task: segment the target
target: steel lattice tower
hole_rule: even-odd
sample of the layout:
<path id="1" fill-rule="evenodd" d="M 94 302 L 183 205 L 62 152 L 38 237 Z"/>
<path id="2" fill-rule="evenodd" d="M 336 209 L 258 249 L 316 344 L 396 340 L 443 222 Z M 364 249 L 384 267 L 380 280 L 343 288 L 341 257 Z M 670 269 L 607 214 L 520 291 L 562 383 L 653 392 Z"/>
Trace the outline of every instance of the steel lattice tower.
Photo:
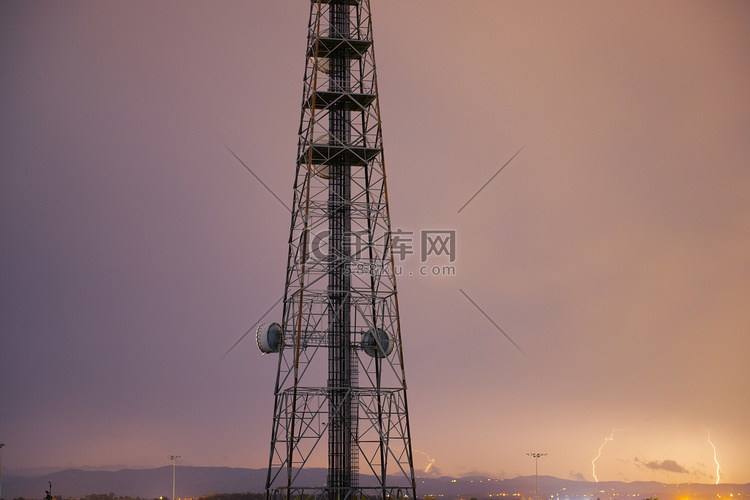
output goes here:
<path id="1" fill-rule="evenodd" d="M 263 324 L 255 334 L 262 352 L 279 352 L 279 358 L 266 493 L 267 500 L 309 497 L 328 500 L 416 497 L 400 326 L 388 204 L 369 0 L 311 0 L 303 93 L 282 323 Z M 328 475 L 324 485 L 305 470 L 327 464 Z"/>

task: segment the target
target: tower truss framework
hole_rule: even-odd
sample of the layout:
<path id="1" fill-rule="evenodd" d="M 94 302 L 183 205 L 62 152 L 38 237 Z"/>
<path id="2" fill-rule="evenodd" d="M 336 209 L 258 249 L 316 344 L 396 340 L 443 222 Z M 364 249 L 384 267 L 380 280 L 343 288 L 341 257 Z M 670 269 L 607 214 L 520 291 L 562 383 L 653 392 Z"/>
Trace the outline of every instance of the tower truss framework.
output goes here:
<path id="1" fill-rule="evenodd" d="M 258 344 L 263 351 L 279 353 L 266 496 L 268 500 L 308 498 L 327 500 L 416 497 L 401 334 L 393 256 L 369 0 L 310 0 L 306 60 L 282 324 L 258 327 Z M 327 466 L 327 477 L 322 485 L 308 470 Z"/>

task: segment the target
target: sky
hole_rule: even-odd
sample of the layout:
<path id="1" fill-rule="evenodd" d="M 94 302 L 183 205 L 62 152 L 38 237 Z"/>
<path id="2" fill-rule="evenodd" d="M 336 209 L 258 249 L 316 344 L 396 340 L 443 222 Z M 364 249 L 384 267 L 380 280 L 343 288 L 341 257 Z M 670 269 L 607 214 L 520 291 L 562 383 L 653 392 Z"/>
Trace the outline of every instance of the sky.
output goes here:
<path id="1" fill-rule="evenodd" d="M 736 0 L 701 1 L 371 0 L 392 225 L 405 231 L 456 230 L 455 276 L 418 274 L 418 256 L 407 257 L 398 284 L 415 467 L 420 475 L 483 475 L 496 478 L 535 474 L 530 452 L 543 452 L 538 473 L 577 480 L 750 483 L 750 334 L 750 4 Z M 250 335 L 224 356 L 283 294 L 290 215 L 276 198 L 291 203 L 304 66 L 308 4 L 300 0 L 3 2 L 0 8 L 0 430 L 4 472 L 53 467 L 159 467 L 174 453 L 184 465 L 265 468 L 268 460 L 276 363 L 274 355 L 261 356 Z M 241 158 L 273 195 L 227 150 Z M 279 305 L 263 321 L 280 320 Z"/>

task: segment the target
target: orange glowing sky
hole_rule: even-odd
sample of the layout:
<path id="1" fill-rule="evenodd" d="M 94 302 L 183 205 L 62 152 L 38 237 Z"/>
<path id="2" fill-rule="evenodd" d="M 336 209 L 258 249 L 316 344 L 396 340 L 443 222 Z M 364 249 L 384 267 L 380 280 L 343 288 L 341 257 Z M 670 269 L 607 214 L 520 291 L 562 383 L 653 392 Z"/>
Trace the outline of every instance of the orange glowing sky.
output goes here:
<path id="1" fill-rule="evenodd" d="M 419 264 L 409 260 L 398 283 L 416 467 L 434 474 L 504 477 L 534 474 L 529 452 L 546 452 L 539 473 L 593 481 L 592 462 L 606 438 L 616 431 L 595 463 L 599 480 L 716 481 L 713 442 L 723 482 L 750 483 L 750 362 L 750 4 L 737 1 L 650 1 L 372 0 L 392 223 L 403 230 L 456 229 L 458 242 L 455 277 L 408 276 Z M 0 433 L 5 471 L 44 466 L 162 466 L 170 453 L 180 454 L 184 464 L 263 468 L 267 461 L 275 361 L 246 340 L 220 362 L 219 358 L 283 293 L 289 214 L 224 148 L 225 143 L 283 200 L 291 199 L 303 73 L 307 1 L 119 1 L 9 2 L 0 6 L 0 242 Z M 524 350 L 524 356 L 460 293 L 461 289 Z M 523 146 L 521 153 L 458 214 L 458 210 Z"/>

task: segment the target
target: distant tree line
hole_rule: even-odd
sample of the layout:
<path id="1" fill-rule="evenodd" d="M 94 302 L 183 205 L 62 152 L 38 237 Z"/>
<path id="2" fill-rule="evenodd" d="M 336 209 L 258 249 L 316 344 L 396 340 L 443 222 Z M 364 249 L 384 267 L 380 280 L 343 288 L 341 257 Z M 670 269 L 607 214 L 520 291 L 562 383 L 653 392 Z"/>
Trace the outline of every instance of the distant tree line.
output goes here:
<path id="1" fill-rule="evenodd" d="M 200 496 L 198 500 L 265 500 L 265 493 L 224 493 L 222 494 L 215 494 Z"/>
<path id="2" fill-rule="evenodd" d="M 170 500 L 166 497 L 161 498 L 163 499 L 155 498 L 156 499 L 124 496 L 118 496 L 113 493 L 107 494 L 89 494 L 84 497 L 64 497 L 57 495 L 51 496 L 52 500 Z M 17 497 L 12 500 L 34 500 L 23 497 Z"/>
<path id="3" fill-rule="evenodd" d="M 147 498 L 124 496 L 119 496 L 112 493 L 106 494 L 90 494 L 80 498 L 69 497 L 67 498 L 60 496 L 52 496 L 53 500 L 171 500 L 167 497 L 157 498 Z M 261 493 L 221 493 L 202 496 L 198 497 L 198 500 L 265 500 L 265 494 Z M 12 500 L 33 500 L 23 497 L 17 497 Z"/>
<path id="4" fill-rule="evenodd" d="M 112 492 L 107 494 L 89 494 L 82 498 L 71 497 L 53 496 L 51 500 L 170 500 L 169 497 L 153 498 L 147 498 L 124 496 L 119 496 Z M 265 493 L 220 493 L 200 496 L 197 500 L 265 500 Z M 433 495 L 427 495 L 425 500 L 436 500 Z M 34 500 L 23 497 L 17 497 L 12 500 Z M 308 500 L 308 495 L 303 495 L 297 500 Z M 369 497 L 372 499 L 378 499 L 381 497 Z M 659 500 L 656 498 L 652 499 L 643 499 L 646 500 Z M 469 500 L 477 500 L 475 497 Z M 420 500 L 419 498 L 414 500 Z"/>
<path id="5" fill-rule="evenodd" d="M 90 494 L 83 497 L 64 497 L 57 495 L 50 496 L 52 500 L 169 500 L 167 499 L 150 499 L 142 498 L 138 497 L 134 498 L 126 496 L 118 496 L 113 493 L 107 494 Z M 28 499 L 24 497 L 17 497 L 12 500 L 34 500 L 30 498 Z"/>

